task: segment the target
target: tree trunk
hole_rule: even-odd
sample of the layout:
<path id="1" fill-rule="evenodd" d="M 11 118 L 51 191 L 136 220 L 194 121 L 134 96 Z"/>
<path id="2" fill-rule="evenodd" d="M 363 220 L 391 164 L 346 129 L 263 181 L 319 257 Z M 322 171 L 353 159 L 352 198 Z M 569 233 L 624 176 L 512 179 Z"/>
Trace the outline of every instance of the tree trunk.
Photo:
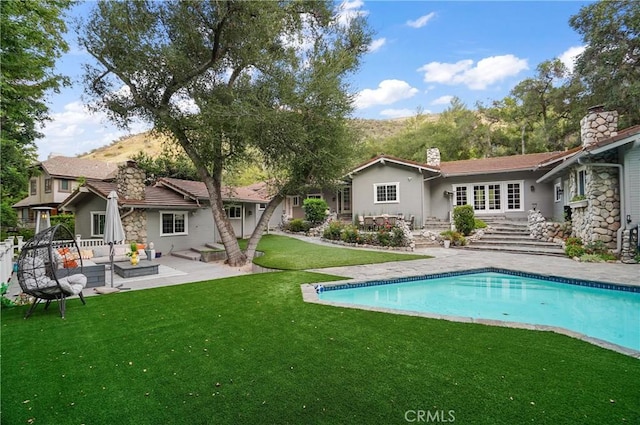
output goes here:
<path id="1" fill-rule="evenodd" d="M 257 246 L 269 221 L 278 205 L 285 199 L 283 195 L 278 194 L 271 199 L 259 220 L 257 225 L 252 234 L 249 240 L 245 254 L 247 261 L 252 261 L 255 255 Z"/>
<path id="2" fill-rule="evenodd" d="M 240 250 L 239 244 L 232 226 L 226 215 L 221 195 L 221 188 L 219 183 L 213 178 L 206 178 L 205 184 L 209 193 L 210 200 L 212 201 L 211 207 L 213 218 L 217 228 L 227 256 L 227 263 L 233 267 L 240 267 L 246 264 L 247 258 L 245 254 Z"/>

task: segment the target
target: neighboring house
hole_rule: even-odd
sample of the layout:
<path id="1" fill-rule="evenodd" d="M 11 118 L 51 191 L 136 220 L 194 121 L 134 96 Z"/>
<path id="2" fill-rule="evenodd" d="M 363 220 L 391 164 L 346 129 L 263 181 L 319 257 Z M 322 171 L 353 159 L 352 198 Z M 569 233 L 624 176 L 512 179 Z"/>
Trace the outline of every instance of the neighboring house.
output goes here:
<path id="1" fill-rule="evenodd" d="M 76 233 L 84 239 L 99 238 L 103 236 L 107 197 L 113 189 L 119 194 L 118 202 L 127 241 L 135 241 L 144 243 L 153 242 L 157 251 L 166 252 L 178 251 L 218 241 L 219 236 L 209 205 L 209 197 L 204 183 L 170 178 L 162 178 L 153 186 L 145 186 L 145 173 L 137 167 L 134 161 L 129 161 L 119 168 L 115 181 L 108 182 L 92 181 L 80 187 L 60 205 L 62 209 L 73 212 L 76 216 L 75 225 Z M 265 183 L 225 190 L 223 194 L 227 214 L 231 221 L 237 237 L 248 237 L 253 231 L 270 198 Z M 280 218 L 281 211 L 276 209 L 270 227 Z"/>
<path id="2" fill-rule="evenodd" d="M 117 165 L 100 161 L 70 157 L 50 155 L 48 159 L 36 164 L 38 172 L 36 176 L 32 177 L 29 182 L 29 195 L 25 198 L 13 205 L 22 224 L 32 228 L 35 224 L 35 212 L 34 207 L 52 207 L 51 214 L 56 216 L 59 205 L 80 185 L 79 180 L 94 181 L 106 180 L 114 177 L 117 170 Z"/>
<path id="3" fill-rule="evenodd" d="M 438 149 L 429 149 L 425 164 L 384 155 L 378 156 L 357 167 L 347 175 L 347 182 L 353 195 L 352 204 L 353 215 L 403 214 L 406 218 L 414 215 L 416 226 L 420 227 L 428 219 L 449 220 L 453 208 L 458 205 L 472 205 L 477 216 L 502 216 L 515 219 L 526 219 L 528 209 L 536 208 L 546 215 L 553 212 L 553 185 L 536 183 L 537 179 L 573 152 L 553 152 L 445 162 L 441 162 Z"/>
<path id="4" fill-rule="evenodd" d="M 549 183 L 554 185 L 554 209 L 556 216 L 566 208 L 572 223 L 572 235 L 581 238 L 585 243 L 601 241 L 621 255 L 623 259 L 632 258 L 638 243 L 638 231 L 640 224 L 640 125 L 617 131 L 618 115 L 616 111 L 605 111 L 600 107 L 595 107 L 581 122 L 581 136 L 582 144 L 572 156 L 537 180 L 541 183 Z"/>

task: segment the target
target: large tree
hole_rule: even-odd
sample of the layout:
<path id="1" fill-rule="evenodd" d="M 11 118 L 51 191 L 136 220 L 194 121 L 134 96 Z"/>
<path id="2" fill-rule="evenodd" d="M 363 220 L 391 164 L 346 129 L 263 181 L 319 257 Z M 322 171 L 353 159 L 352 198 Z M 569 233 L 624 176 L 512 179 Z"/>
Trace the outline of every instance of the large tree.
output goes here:
<path id="1" fill-rule="evenodd" d="M 252 258 L 261 235 L 272 213 L 286 195 L 295 193 L 307 186 L 323 186 L 334 181 L 349 165 L 351 146 L 346 120 L 353 107 L 346 78 L 356 69 L 370 39 L 365 22 L 359 16 L 339 20 L 331 1 L 205 1 L 104 1 L 97 3 L 89 17 L 80 27 L 80 41 L 98 64 L 86 67 L 86 89 L 95 101 L 95 106 L 108 112 L 115 121 L 123 125 L 135 118 L 151 122 L 156 130 L 166 132 L 182 147 L 194 164 L 208 191 L 212 213 L 231 266 L 241 265 Z M 241 251 L 232 227 L 225 213 L 221 191 L 223 172 L 248 158 L 257 157 L 271 173 L 272 198 L 251 237 L 246 252 Z"/>
<path id="2" fill-rule="evenodd" d="M 66 31 L 64 13 L 70 5 L 70 0 L 53 0 L 31 1 L 6 0 L 0 2 L 0 88 L 2 95 L 0 106 L 0 151 L 0 180 L 2 184 L 2 227 L 15 225 L 12 221 L 10 205 L 26 194 L 30 165 L 37 159 L 36 139 L 42 136 L 37 130 L 37 126 L 48 119 L 47 94 L 58 91 L 61 86 L 68 83 L 68 79 L 54 72 L 55 62 L 68 47 L 62 36 Z"/>
<path id="3" fill-rule="evenodd" d="M 584 6 L 577 15 L 571 17 L 569 24 L 582 36 L 586 46 L 584 52 L 577 58 L 574 75 L 585 84 L 588 90 L 585 97 L 593 104 L 604 104 L 608 108 L 620 111 L 624 125 L 640 124 L 640 3 L 636 0 L 617 0 L 615 1 L 601 1 Z"/>

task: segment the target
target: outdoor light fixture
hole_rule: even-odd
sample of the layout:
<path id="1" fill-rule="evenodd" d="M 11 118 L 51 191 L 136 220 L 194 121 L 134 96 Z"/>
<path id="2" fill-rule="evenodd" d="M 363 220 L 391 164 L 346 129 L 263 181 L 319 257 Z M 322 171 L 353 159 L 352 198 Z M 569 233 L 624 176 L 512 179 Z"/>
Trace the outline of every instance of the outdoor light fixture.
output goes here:
<path id="1" fill-rule="evenodd" d="M 533 192 L 535 191 L 535 186 L 533 185 L 530 186 L 530 191 Z"/>

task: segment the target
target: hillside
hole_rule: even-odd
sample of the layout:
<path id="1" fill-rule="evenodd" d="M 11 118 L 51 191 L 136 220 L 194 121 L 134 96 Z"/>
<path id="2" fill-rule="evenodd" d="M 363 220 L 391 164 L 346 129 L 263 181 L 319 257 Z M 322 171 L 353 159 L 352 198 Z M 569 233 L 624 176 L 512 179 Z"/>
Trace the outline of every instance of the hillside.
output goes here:
<path id="1" fill-rule="evenodd" d="M 122 138 L 114 141 L 109 145 L 97 148 L 86 154 L 79 155 L 78 157 L 113 162 L 121 162 L 132 157 L 139 152 L 143 151 L 148 155 L 152 157 L 157 157 L 162 151 L 163 147 L 163 143 L 169 140 L 167 137 L 162 137 L 150 132 L 146 132 Z M 402 133 L 412 126 L 415 117 L 384 120 L 358 119 L 352 120 L 352 124 L 356 130 L 361 134 L 361 141 L 367 141 L 375 143 Z M 430 119 L 437 119 L 437 115 L 424 116 Z"/>

